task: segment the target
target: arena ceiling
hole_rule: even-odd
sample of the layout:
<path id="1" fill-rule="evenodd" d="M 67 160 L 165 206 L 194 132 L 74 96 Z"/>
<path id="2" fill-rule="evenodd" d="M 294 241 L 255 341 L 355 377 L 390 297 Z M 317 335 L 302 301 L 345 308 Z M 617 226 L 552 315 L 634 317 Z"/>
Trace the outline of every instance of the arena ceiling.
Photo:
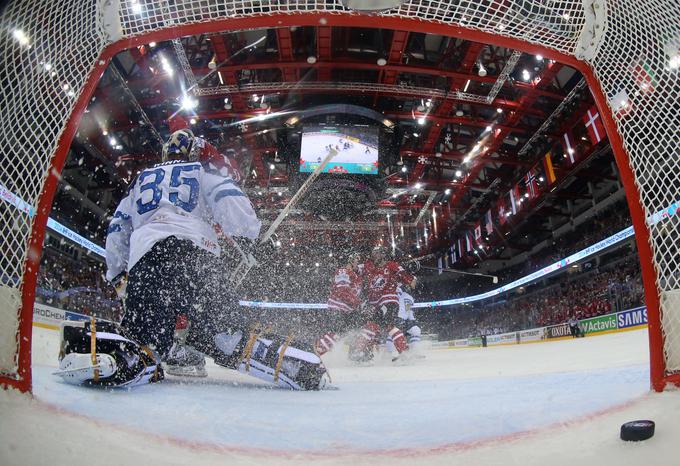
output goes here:
<path id="1" fill-rule="evenodd" d="M 159 161 L 162 141 L 169 135 L 168 119 L 179 114 L 189 122 L 193 131 L 224 151 L 231 149 L 253 157 L 244 184 L 265 223 L 274 219 L 296 190 L 291 175 L 297 166 L 279 155 L 280 139 L 286 120 L 299 111 L 325 104 L 351 104 L 375 110 L 397 125 L 398 154 L 380 169 L 387 188 L 358 218 L 330 220 L 327 216 L 296 210 L 282 226 L 282 239 L 294 243 L 298 237 L 314 238 L 324 254 L 338 246 L 368 247 L 382 241 L 405 253 L 418 255 L 444 248 L 458 230 L 473 228 L 498 197 L 520 181 L 560 137 L 593 103 L 579 73 L 566 65 L 511 49 L 444 36 L 378 28 L 374 29 L 318 26 L 236 31 L 194 36 L 129 49 L 116 56 L 100 82 L 82 121 L 64 172 L 63 188 L 57 197 L 58 215 L 85 215 L 85 227 L 103 237 L 102 228 L 129 183 L 139 170 Z M 469 266 L 485 259 L 507 259 L 530 248 L 572 217 L 575 209 L 590 204 L 597 190 L 614 191 L 620 187 L 610 153 L 593 150 L 586 161 L 568 170 L 556 169 L 557 187 L 510 221 L 510 225 L 486 235 L 487 249 L 465 263 Z M 63 200 L 77 199 L 71 206 Z"/>

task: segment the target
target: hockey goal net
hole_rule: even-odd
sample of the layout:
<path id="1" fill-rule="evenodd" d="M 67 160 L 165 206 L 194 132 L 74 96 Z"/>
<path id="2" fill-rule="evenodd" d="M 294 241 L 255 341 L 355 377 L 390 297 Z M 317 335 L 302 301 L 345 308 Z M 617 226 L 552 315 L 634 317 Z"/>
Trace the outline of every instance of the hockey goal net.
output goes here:
<path id="1" fill-rule="evenodd" d="M 143 44 L 193 34 L 264 27 L 285 27 L 307 25 L 375 27 L 449 35 L 540 54 L 576 67 L 586 76 L 607 128 L 628 197 L 640 255 L 649 314 L 652 385 L 657 390 L 680 379 L 680 203 L 680 91 L 680 2 L 669 0 L 411 0 L 394 9 L 378 13 L 380 18 L 346 9 L 339 0 L 135 0 L 49 1 L 14 1 L 2 12 L 0 46 L 0 229 L 0 381 L 28 392 L 31 388 L 30 351 L 33 304 L 37 274 L 47 217 L 67 151 L 81 116 L 101 74 L 116 52 Z"/>

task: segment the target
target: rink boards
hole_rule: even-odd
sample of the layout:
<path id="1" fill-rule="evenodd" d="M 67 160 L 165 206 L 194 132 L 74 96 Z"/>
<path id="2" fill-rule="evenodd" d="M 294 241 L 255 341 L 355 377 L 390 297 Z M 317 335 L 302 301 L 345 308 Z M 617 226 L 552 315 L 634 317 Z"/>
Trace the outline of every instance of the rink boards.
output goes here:
<path id="1" fill-rule="evenodd" d="M 566 322 L 549 326 L 491 335 L 486 335 L 486 343 L 482 337 L 472 337 L 439 342 L 433 342 L 432 347 L 438 349 L 449 349 L 492 346 L 512 345 L 556 341 L 573 338 L 570 327 Z M 580 320 L 579 324 L 582 334 L 589 336 L 602 335 L 640 329 L 647 327 L 647 308 L 643 306 L 627 310 L 586 319 Z"/>

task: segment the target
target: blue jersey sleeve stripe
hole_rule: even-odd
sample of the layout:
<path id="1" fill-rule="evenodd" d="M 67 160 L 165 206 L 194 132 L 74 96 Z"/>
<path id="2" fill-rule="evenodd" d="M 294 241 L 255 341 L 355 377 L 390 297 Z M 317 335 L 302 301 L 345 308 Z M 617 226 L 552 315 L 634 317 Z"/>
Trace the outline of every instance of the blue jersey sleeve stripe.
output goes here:
<path id="1" fill-rule="evenodd" d="M 221 199 L 227 197 L 235 197 L 239 196 L 241 197 L 245 197 L 244 193 L 237 189 L 225 189 L 220 191 L 215 194 L 215 202 L 217 202 Z"/>
<path id="2" fill-rule="evenodd" d="M 122 230 L 121 225 L 117 224 L 110 224 L 107 230 L 107 234 L 110 234 L 115 232 L 119 232 Z"/>

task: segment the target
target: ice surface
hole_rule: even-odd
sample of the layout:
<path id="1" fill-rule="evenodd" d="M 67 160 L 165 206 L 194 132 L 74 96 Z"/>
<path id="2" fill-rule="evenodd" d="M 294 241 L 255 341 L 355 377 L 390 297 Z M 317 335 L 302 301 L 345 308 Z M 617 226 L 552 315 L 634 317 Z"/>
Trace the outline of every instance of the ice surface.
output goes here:
<path id="1" fill-rule="evenodd" d="M 380 358 L 373 367 L 351 367 L 338 352 L 326 358 L 338 391 L 296 392 L 270 388 L 246 377 L 209 364 L 209 378 L 200 380 L 172 378 L 163 383 L 129 390 L 106 391 L 68 386 L 52 375 L 57 353 L 57 332 L 36 328 L 34 332 L 34 402 L 12 393 L 0 394 L 0 464 L 83 464 L 96 451 L 99 465 L 123 461 L 171 464 L 204 463 L 208 464 L 353 463 L 484 464 L 611 464 L 680 464 L 677 442 L 680 432 L 680 393 L 649 394 L 646 330 L 551 343 L 476 349 L 426 351 L 426 359 L 398 367 Z M 618 428 L 624 421 L 647 417 L 657 421 L 657 435 L 646 443 L 628 444 L 618 440 Z"/>

